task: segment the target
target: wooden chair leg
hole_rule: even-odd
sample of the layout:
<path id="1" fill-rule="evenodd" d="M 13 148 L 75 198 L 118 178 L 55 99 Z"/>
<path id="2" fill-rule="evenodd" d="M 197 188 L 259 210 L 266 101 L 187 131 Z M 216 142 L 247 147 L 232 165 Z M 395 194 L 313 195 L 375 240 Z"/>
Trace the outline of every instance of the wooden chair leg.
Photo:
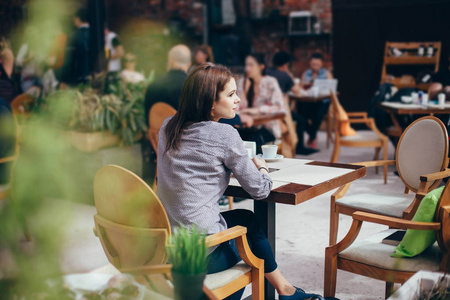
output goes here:
<path id="1" fill-rule="evenodd" d="M 233 209 L 234 197 L 229 196 L 227 197 L 228 201 L 229 209 L 231 210 Z"/>
<path id="2" fill-rule="evenodd" d="M 388 158 L 388 141 L 386 140 L 383 146 L 383 160 L 387 160 Z M 384 184 L 387 184 L 387 177 L 388 167 L 386 164 L 383 168 L 384 176 Z"/>
<path id="3" fill-rule="evenodd" d="M 331 246 L 335 244 L 336 244 L 337 240 L 338 229 L 339 221 L 339 214 L 336 210 L 336 205 L 334 200 L 331 200 L 330 215 L 330 226 L 329 241 L 329 245 Z"/>
<path id="4" fill-rule="evenodd" d="M 263 269 L 258 269 L 254 268 L 252 271 L 252 299 L 260 300 L 264 300 L 265 299 L 264 290 L 264 273 Z"/>
<path id="5" fill-rule="evenodd" d="M 338 160 L 340 148 L 339 142 L 338 142 L 336 138 L 333 151 L 332 156 L 330 162 L 332 163 L 336 163 Z"/>
<path id="6" fill-rule="evenodd" d="M 376 147 L 375 150 L 375 152 L 373 160 L 375 161 L 379 159 L 379 154 L 381 149 L 380 147 Z M 378 166 L 376 167 L 375 168 L 375 173 L 378 174 L 379 170 Z"/>
<path id="7" fill-rule="evenodd" d="M 324 297 L 334 297 L 335 295 L 336 290 L 337 268 L 337 255 L 333 255 L 329 250 L 331 250 L 330 248 L 326 248 L 325 253 L 325 264 L 324 287 Z"/>
<path id="8" fill-rule="evenodd" d="M 385 297 L 385 299 L 389 298 L 393 292 L 394 290 L 394 283 L 390 282 L 386 282 Z"/>

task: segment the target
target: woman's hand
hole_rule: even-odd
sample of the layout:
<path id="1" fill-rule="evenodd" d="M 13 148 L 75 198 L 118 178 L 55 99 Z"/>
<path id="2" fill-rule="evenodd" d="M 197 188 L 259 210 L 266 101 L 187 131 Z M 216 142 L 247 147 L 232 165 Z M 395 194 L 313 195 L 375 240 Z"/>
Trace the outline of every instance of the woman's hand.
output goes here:
<path id="1" fill-rule="evenodd" d="M 260 172 L 265 172 L 263 173 L 268 174 L 268 170 L 269 170 L 268 166 L 265 160 L 261 158 L 259 158 L 255 156 L 252 160 L 253 162 Z M 264 169 L 259 169 L 261 168 L 266 168 Z"/>
<path id="2" fill-rule="evenodd" d="M 245 127 L 252 127 L 254 122 L 252 117 L 250 115 L 244 114 L 240 114 L 239 116 L 241 120 L 242 125 Z"/>

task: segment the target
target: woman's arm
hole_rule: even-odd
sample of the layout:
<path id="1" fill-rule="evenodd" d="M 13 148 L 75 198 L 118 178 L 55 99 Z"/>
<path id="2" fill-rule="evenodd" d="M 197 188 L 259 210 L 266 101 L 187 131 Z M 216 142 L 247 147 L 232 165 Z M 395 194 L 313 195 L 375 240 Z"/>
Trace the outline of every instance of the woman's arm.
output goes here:
<path id="1" fill-rule="evenodd" d="M 249 158 L 243 142 L 238 133 L 234 128 L 230 127 L 230 139 L 224 148 L 224 165 L 232 172 L 243 188 L 253 199 L 258 200 L 267 198 L 270 193 L 272 186 L 272 181 L 268 175 L 266 170 L 267 166 L 264 161 L 257 159 L 255 163 Z M 259 171 L 258 168 L 262 168 Z"/>
<path id="2" fill-rule="evenodd" d="M 269 113 L 286 112 L 286 109 L 283 97 L 283 95 L 278 83 L 275 78 L 270 78 L 269 85 L 269 93 L 271 93 L 270 98 L 270 104 L 262 105 L 259 110 L 263 113 Z"/>
<path id="3" fill-rule="evenodd" d="M 333 76 L 331 72 L 327 70 L 327 79 L 333 79 Z"/>

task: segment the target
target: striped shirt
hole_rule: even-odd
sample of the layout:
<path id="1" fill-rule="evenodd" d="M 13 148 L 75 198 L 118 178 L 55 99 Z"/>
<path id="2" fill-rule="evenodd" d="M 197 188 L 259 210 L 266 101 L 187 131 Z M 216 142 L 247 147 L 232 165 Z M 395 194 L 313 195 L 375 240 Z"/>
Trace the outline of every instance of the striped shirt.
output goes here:
<path id="1" fill-rule="evenodd" d="M 229 125 L 211 121 L 206 121 L 193 124 L 184 130 L 179 150 L 175 151 L 171 150 L 164 154 L 167 142 L 165 130 L 169 118 L 164 121 L 158 136 L 158 153 L 157 167 L 158 181 L 157 194 L 166 209 L 172 228 L 182 224 L 186 226 L 196 225 L 208 234 L 215 234 L 228 228 L 224 219 L 220 214 L 219 200 L 228 186 L 232 172 L 243 188 L 256 200 L 264 199 L 269 195 L 272 185 L 272 181 L 268 175 L 260 173 L 254 164 L 248 156 L 242 141 L 236 129 Z"/>

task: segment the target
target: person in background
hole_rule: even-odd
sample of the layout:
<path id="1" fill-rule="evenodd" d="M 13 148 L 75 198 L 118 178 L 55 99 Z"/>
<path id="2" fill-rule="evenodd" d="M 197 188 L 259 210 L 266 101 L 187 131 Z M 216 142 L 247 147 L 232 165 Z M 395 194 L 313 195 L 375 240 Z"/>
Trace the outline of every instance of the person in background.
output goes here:
<path id="1" fill-rule="evenodd" d="M 90 58 L 90 32 L 87 13 L 87 9 L 81 8 L 74 14 L 74 24 L 77 30 L 70 38 L 66 46 L 64 65 L 58 78 L 61 82 L 73 85 L 75 85 L 88 82 L 88 77 L 91 71 Z"/>
<path id="2" fill-rule="evenodd" d="M 171 48 L 168 54 L 168 71 L 166 75 L 156 79 L 148 85 L 145 96 L 144 105 L 144 111 L 147 124 L 149 124 L 149 113 L 152 106 L 158 102 L 163 102 L 168 104 L 177 110 L 180 96 L 184 82 L 187 76 L 187 71 L 191 64 L 191 52 L 187 46 L 179 44 Z M 156 154 L 149 141 L 145 139 L 142 144 L 143 166 L 143 175 L 145 180 L 150 183 L 154 181 L 156 168 L 155 163 Z"/>
<path id="3" fill-rule="evenodd" d="M 105 38 L 105 46 L 108 52 L 108 72 L 118 75 L 122 68 L 121 64 L 121 60 L 125 53 L 123 46 L 117 34 L 109 30 L 109 29 L 106 25 L 104 32 Z"/>
<path id="4" fill-rule="evenodd" d="M 277 120 L 265 123 L 264 125 L 253 128 L 253 116 L 262 113 L 267 113 L 286 112 L 286 108 L 284 103 L 283 96 L 277 81 L 274 77 L 265 75 L 265 68 L 264 55 L 259 53 L 247 55 L 245 62 L 245 76 L 239 79 L 237 86 L 237 92 L 241 101 L 238 112 L 242 125 L 248 128 L 240 128 L 239 131 L 243 140 L 250 141 L 255 141 L 257 145 L 258 151 L 261 151 L 261 146 L 265 144 L 281 138 L 281 130 L 279 121 Z"/>
<path id="5" fill-rule="evenodd" d="M 443 93 L 446 95 L 446 101 L 450 101 L 450 53 L 449 51 L 448 58 L 448 66 L 446 69 L 442 69 L 436 73 L 432 76 L 432 83 L 429 88 L 429 99 L 434 100 L 438 99 L 438 94 Z"/>
<path id="6" fill-rule="evenodd" d="M 294 83 L 294 77 L 290 71 L 289 66 L 293 59 L 291 55 L 283 51 L 278 51 L 273 57 L 272 64 L 273 62 L 273 67 L 266 70 L 266 75 L 272 76 L 276 78 L 283 93 L 285 98 L 285 102 L 289 103 L 289 101 L 287 93 L 291 92 L 296 94 L 300 93 L 301 88 L 299 84 Z M 295 112 L 295 101 L 292 106 L 292 117 L 296 122 L 296 130 L 298 137 L 298 141 L 296 147 L 296 154 L 305 155 L 309 155 L 318 152 L 318 149 L 309 148 L 304 145 L 304 132 L 306 125 L 306 120 L 302 116 Z"/>
<path id="7" fill-rule="evenodd" d="M 42 83 L 41 78 L 43 73 L 42 66 L 43 62 L 43 58 L 39 56 L 39 53 L 36 53 L 33 49 L 33 45 L 38 37 L 37 32 L 31 27 L 27 27 L 25 30 L 24 41 L 20 48 L 16 58 L 16 66 L 20 69 L 21 79 L 21 90 L 24 92 L 33 87 L 37 87 L 42 88 Z"/>
<path id="8" fill-rule="evenodd" d="M 198 66 L 206 63 L 213 64 L 215 63 L 213 54 L 212 49 L 209 45 L 200 45 L 194 49 L 194 53 L 192 65 L 189 70 L 188 73 L 189 73 Z"/>
<path id="9" fill-rule="evenodd" d="M 318 102 L 303 102 L 297 104 L 298 113 L 306 119 L 306 132 L 310 135 L 306 145 L 312 148 L 317 148 L 317 133 L 324 117 L 327 113 L 330 105 L 330 100 L 329 99 Z M 327 69 L 323 68 L 323 55 L 318 52 L 312 54 L 310 61 L 310 68 L 303 73 L 301 81 L 302 88 L 307 89 L 311 87 L 315 79 L 332 79 L 333 77 L 331 73 Z"/>
<path id="10" fill-rule="evenodd" d="M 3 35 L 0 39 L 0 96 L 8 105 L 17 96 L 19 92 L 18 85 L 14 79 L 13 75 L 14 65 L 14 55 Z"/>
<path id="11" fill-rule="evenodd" d="M 276 288 L 280 300 L 323 299 L 323 297 L 312 294 L 306 294 L 304 290 L 294 287 L 282 274 L 277 265 L 271 247 L 254 214 L 251 210 L 237 209 L 221 212 L 218 201 L 227 188 L 232 172 L 244 189 L 256 202 L 268 197 L 273 184 L 268 172 L 268 166 L 264 160 L 257 158 L 250 159 L 238 132 L 233 127 L 218 122 L 220 118 L 233 119 L 240 100 L 236 93 L 236 84 L 233 74 L 225 67 L 217 65 L 213 66 L 205 64 L 194 69 L 186 79 L 180 98 L 180 107 L 175 115 L 165 120 L 160 130 L 158 138 L 158 185 L 157 194 L 165 208 L 172 228 L 183 225 L 189 227 L 196 226 L 202 231 L 209 235 L 218 233 L 228 228 L 239 225 L 247 228 L 247 237 L 252 252 L 264 261 L 265 278 Z M 241 261 L 235 241 L 231 240 L 209 249 L 207 273 L 215 273 L 229 269 Z M 240 299 L 244 290 L 242 289 L 226 299 Z"/>
<path id="12" fill-rule="evenodd" d="M 141 73 L 136 71 L 136 57 L 135 55 L 131 53 L 127 53 L 124 57 L 125 65 L 124 69 L 122 70 L 120 74 L 120 78 L 126 83 L 133 83 L 135 84 L 140 83 L 145 81 L 144 75 Z"/>
<path id="13" fill-rule="evenodd" d="M 191 53 L 188 47 L 180 44 L 171 48 L 168 54 L 168 73 L 162 77 L 155 80 L 147 87 L 145 98 L 145 114 L 148 123 L 148 115 L 152 105 L 157 102 L 163 102 L 169 104 L 178 111 L 178 104 L 183 84 L 187 76 L 187 72 L 191 64 Z"/>

